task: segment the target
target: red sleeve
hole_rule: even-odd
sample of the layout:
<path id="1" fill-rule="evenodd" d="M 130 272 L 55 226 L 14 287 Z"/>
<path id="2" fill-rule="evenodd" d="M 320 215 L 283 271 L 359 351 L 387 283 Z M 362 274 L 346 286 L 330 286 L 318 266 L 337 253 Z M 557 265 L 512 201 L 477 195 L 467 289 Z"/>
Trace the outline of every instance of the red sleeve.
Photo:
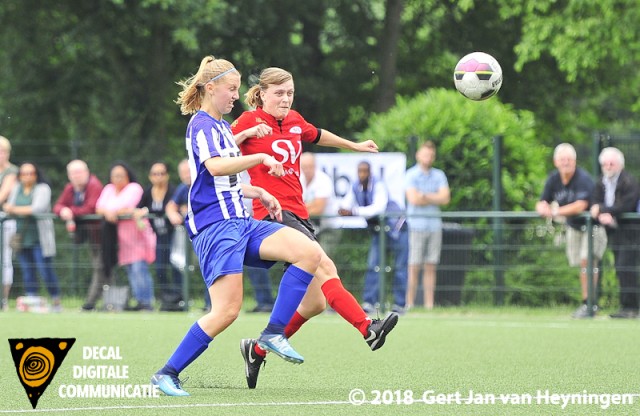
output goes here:
<path id="1" fill-rule="evenodd" d="M 73 190 L 71 184 L 67 184 L 64 188 L 61 194 L 55 204 L 53 208 L 54 214 L 59 216 L 62 208 L 66 207 L 70 207 L 73 203 Z"/>
<path id="2" fill-rule="evenodd" d="M 87 186 L 85 193 L 85 198 L 83 204 L 79 206 L 74 206 L 72 202 L 69 206 L 75 217 L 95 214 L 96 210 L 96 204 L 99 197 L 102 191 L 103 187 L 101 182 L 96 177 L 92 175 Z M 71 198 L 73 198 L 73 192 L 70 193 L 72 194 Z"/>

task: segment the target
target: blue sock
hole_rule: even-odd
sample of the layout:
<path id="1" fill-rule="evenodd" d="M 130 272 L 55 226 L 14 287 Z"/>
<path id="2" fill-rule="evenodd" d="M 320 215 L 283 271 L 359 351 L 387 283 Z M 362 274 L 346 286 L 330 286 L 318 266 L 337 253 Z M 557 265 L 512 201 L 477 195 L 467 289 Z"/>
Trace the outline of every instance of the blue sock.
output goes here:
<path id="1" fill-rule="evenodd" d="M 173 376 L 178 376 L 179 373 L 169 364 L 167 362 L 163 368 L 158 371 L 158 373 Z"/>
<path id="2" fill-rule="evenodd" d="M 284 334 L 284 329 L 291 319 L 305 294 L 308 286 L 314 276 L 291 264 L 285 272 L 281 280 L 278 292 L 270 318 L 269 323 L 262 334 Z"/>
<path id="3" fill-rule="evenodd" d="M 160 372 L 166 374 L 177 375 L 207 349 L 208 345 L 213 339 L 204 332 L 197 322 L 195 322 L 185 336 L 165 366 Z M 173 370 L 174 374 L 169 373 L 171 372 L 164 373 L 165 370 Z"/>

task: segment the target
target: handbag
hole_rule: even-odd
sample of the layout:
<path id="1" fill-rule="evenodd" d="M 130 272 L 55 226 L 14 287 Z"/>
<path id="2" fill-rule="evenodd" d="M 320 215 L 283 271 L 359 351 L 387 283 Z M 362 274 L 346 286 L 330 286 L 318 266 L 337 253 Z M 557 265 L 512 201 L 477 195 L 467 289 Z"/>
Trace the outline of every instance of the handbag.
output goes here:
<path id="1" fill-rule="evenodd" d="M 106 286 L 103 291 L 102 296 L 105 311 L 114 312 L 119 312 L 123 311 L 126 305 L 129 298 L 129 286 Z"/>
<path id="2" fill-rule="evenodd" d="M 175 267 L 180 270 L 184 270 L 186 266 L 187 234 L 184 226 L 177 226 L 173 235 L 170 251 L 170 263 Z"/>
<path id="3" fill-rule="evenodd" d="M 23 239 L 23 237 L 21 233 L 16 232 L 16 233 L 12 235 L 9 241 L 9 245 L 12 250 L 12 251 L 16 253 L 21 251 L 22 247 Z"/>

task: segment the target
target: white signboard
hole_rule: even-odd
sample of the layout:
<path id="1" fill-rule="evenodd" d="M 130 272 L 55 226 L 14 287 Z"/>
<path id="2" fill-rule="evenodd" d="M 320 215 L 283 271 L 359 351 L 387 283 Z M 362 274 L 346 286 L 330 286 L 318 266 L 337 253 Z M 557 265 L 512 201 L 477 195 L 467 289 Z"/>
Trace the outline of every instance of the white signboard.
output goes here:
<path id="1" fill-rule="evenodd" d="M 353 183 L 357 182 L 357 165 L 363 161 L 367 161 L 371 166 L 371 172 L 374 177 L 385 182 L 391 199 L 398 203 L 401 207 L 405 208 L 405 191 L 404 187 L 406 166 L 406 155 L 402 153 L 316 153 L 316 167 L 326 173 L 332 178 L 338 208 L 342 199 L 352 188 Z M 334 224 L 342 228 L 366 228 L 366 222 L 363 218 L 349 217 L 341 217 L 341 224 Z"/>

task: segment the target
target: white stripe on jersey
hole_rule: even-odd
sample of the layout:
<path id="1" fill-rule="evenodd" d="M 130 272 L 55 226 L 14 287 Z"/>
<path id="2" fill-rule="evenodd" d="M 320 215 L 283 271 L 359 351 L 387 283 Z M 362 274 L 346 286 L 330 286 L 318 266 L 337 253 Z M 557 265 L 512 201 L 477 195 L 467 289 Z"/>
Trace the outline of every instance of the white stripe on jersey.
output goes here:
<path id="1" fill-rule="evenodd" d="M 231 183 L 232 174 L 228 176 L 218 176 L 214 177 L 214 181 L 217 199 L 218 199 L 223 216 L 226 219 L 230 219 L 229 208 L 231 208 L 226 205 L 224 192 L 228 192 L 236 188 Z M 225 131 L 220 132 L 213 127 L 211 133 L 214 139 L 213 143 L 217 153 L 222 157 L 235 157 L 239 151 L 234 141 L 229 142 L 225 136 Z M 222 147 L 220 141 L 225 140 L 224 147 Z"/>
<path id="2" fill-rule="evenodd" d="M 210 150 L 208 145 L 206 136 L 203 130 L 199 130 L 196 136 L 196 145 L 199 151 L 199 156 L 200 162 L 204 164 L 204 162 L 212 157 Z M 215 139 L 218 135 L 215 129 L 212 129 L 212 135 L 214 139 L 215 144 Z M 218 152 L 222 155 L 220 152 L 219 146 L 217 146 Z"/>

